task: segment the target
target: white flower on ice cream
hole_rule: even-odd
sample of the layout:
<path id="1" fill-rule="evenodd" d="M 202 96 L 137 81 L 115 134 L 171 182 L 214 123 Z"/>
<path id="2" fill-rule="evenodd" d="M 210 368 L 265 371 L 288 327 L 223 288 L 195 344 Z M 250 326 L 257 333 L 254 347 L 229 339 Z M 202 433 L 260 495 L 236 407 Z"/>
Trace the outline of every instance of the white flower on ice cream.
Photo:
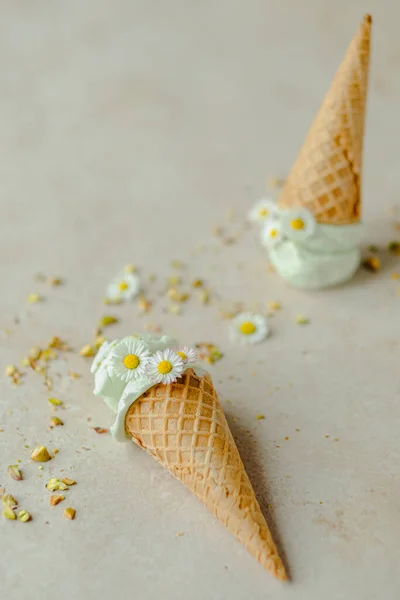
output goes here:
<path id="1" fill-rule="evenodd" d="M 302 241 L 307 239 L 314 235 L 316 228 L 316 222 L 314 217 L 311 212 L 304 208 L 301 208 L 283 212 L 281 218 L 283 234 L 294 242 L 298 241 Z"/>
<path id="2" fill-rule="evenodd" d="M 150 352 L 142 342 L 132 337 L 128 337 L 119 342 L 113 349 L 106 360 L 106 366 L 108 374 L 111 378 L 115 377 L 125 382 L 131 381 L 145 375 L 147 365 L 150 356 Z"/>
<path id="3" fill-rule="evenodd" d="M 107 287 L 106 296 L 107 299 L 113 302 L 129 301 L 136 297 L 140 290 L 140 278 L 134 273 L 128 273 L 124 272 L 116 277 Z"/>
<path id="4" fill-rule="evenodd" d="M 184 365 L 185 368 L 189 368 L 191 367 L 196 363 L 197 359 L 197 355 L 196 351 L 192 348 L 185 346 L 181 347 L 183 348 L 177 348 L 176 353 L 182 358 Z"/>
<path id="5" fill-rule="evenodd" d="M 253 222 L 257 222 L 261 224 L 266 222 L 271 219 L 277 216 L 278 212 L 278 209 L 275 203 L 271 200 L 266 198 L 258 201 L 252 208 L 249 213 L 249 219 Z"/>
<path id="6" fill-rule="evenodd" d="M 148 361 L 146 370 L 148 378 L 154 383 L 161 383 L 168 384 L 173 382 L 182 375 L 185 366 L 183 359 L 174 351 L 170 349 L 168 349 L 161 351 L 157 351 Z"/>
<path id="7" fill-rule="evenodd" d="M 261 244 L 267 247 L 272 247 L 276 245 L 281 242 L 283 238 L 282 227 L 279 220 L 271 220 L 264 225 L 261 232 Z"/>
<path id="8" fill-rule="evenodd" d="M 233 340 L 242 343 L 252 343 L 252 344 L 261 342 L 266 338 L 269 333 L 268 323 L 265 317 L 259 314 L 245 313 L 241 313 L 232 320 L 231 327 L 231 332 Z"/>

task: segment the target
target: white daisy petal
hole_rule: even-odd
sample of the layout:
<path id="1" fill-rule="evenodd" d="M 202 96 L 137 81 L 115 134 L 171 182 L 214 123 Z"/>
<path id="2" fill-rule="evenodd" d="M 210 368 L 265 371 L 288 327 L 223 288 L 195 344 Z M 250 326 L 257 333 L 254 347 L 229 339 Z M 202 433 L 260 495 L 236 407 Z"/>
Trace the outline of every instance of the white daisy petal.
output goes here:
<path id="1" fill-rule="evenodd" d="M 182 346 L 184 347 L 179 347 L 176 349 L 176 353 L 182 358 L 185 368 L 189 368 L 195 364 L 197 360 L 197 354 L 195 350 L 194 349 L 187 346 Z"/>
<path id="2" fill-rule="evenodd" d="M 269 329 L 267 320 L 263 315 L 248 313 L 241 313 L 232 320 L 231 327 L 231 333 L 233 340 L 242 343 L 252 343 L 252 344 L 261 342 L 266 338 L 269 333 Z"/>
<path id="3" fill-rule="evenodd" d="M 176 352 L 170 349 L 165 349 L 167 350 L 158 351 L 152 356 L 150 358 L 147 364 L 146 371 L 148 378 L 154 383 L 161 383 L 168 384 L 173 382 L 180 377 L 185 367 L 183 360 Z"/>
<path id="4" fill-rule="evenodd" d="M 129 273 L 123 272 L 116 277 L 107 287 L 106 295 L 107 299 L 117 302 L 118 301 L 129 301 L 136 297 L 140 291 L 140 278 L 134 273 Z"/>
<path id="5" fill-rule="evenodd" d="M 275 246 L 281 242 L 283 238 L 283 234 L 281 225 L 278 220 L 271 220 L 264 225 L 261 232 L 261 244 L 267 247 L 271 247 Z"/>
<path id="6" fill-rule="evenodd" d="M 304 208 L 300 208 L 283 212 L 281 217 L 282 223 L 282 228 L 283 232 L 286 236 L 294 241 L 301 241 L 311 237 L 315 232 L 316 226 L 316 222 L 314 217 L 310 211 Z"/>
<path id="7" fill-rule="evenodd" d="M 252 208 L 249 213 L 249 219 L 253 222 L 257 222 L 261 224 L 266 222 L 270 219 L 274 218 L 279 214 L 279 210 L 276 203 L 269 199 L 265 198 L 259 200 Z"/>
<path id="8" fill-rule="evenodd" d="M 112 350 L 105 362 L 107 371 L 111 378 L 116 378 L 126 382 L 136 379 L 145 375 L 146 369 L 146 365 L 150 356 L 150 352 L 141 341 L 131 336 L 120 341 Z"/>

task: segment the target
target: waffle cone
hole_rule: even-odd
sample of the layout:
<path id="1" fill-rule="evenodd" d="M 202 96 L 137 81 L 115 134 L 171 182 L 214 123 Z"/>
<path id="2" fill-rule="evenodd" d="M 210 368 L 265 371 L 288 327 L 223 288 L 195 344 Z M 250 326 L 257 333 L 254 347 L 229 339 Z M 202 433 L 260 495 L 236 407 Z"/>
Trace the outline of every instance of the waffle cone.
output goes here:
<path id="1" fill-rule="evenodd" d="M 312 125 L 302 148 L 282 190 L 278 203 L 281 208 L 288 209 L 303 207 L 309 209 L 319 223 L 342 225 L 358 222 L 360 218 L 361 200 L 361 176 L 363 141 L 369 66 L 370 38 L 372 19 L 368 14 L 364 19 L 356 35 L 351 42 L 343 61 Z"/>
<path id="2" fill-rule="evenodd" d="M 126 429 L 135 443 L 142 447 L 184 484 L 225 526 L 272 575 L 282 580 L 286 579 L 286 573 L 244 467 L 210 377 L 199 377 L 189 368 L 176 382 L 168 385 L 160 384 L 154 386 L 130 406 L 126 418 Z"/>

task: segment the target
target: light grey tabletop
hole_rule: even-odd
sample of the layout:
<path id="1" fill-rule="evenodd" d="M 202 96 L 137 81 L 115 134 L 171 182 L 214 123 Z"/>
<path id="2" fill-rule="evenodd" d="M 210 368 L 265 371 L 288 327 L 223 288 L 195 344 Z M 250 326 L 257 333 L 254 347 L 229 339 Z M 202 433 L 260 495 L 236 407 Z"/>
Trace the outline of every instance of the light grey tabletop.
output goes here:
<path id="1" fill-rule="evenodd" d="M 0 482 L 34 518 L 29 524 L 0 519 L 2 596 L 16 600 L 29 598 L 86 600 L 115 598 L 219 600 L 265 599 L 332 600 L 394 600 L 400 596 L 399 427 L 400 282 L 391 277 L 400 270 L 400 258 L 381 251 L 382 268 L 377 274 L 361 270 L 349 285 L 317 294 L 293 291 L 269 271 L 255 231 L 242 227 L 252 201 L 264 194 L 267 177 L 285 177 L 347 45 L 367 9 L 375 17 L 364 173 L 364 213 L 368 242 L 384 249 L 390 240 L 400 238 L 399 134 L 400 68 L 399 8 L 390 2 L 262 0 L 236 1 L 40 1 L 3 3 L 0 24 L 1 200 L 0 237 Z M 112 413 L 93 394 L 88 362 L 77 351 L 91 340 L 100 316 L 117 315 L 121 321 L 106 332 L 113 337 L 156 325 L 187 343 L 213 342 L 225 356 L 210 369 L 247 469 L 290 572 L 291 583 L 276 583 L 193 497 L 146 454 L 130 444 L 116 444 L 108 434 L 95 434 L 93 426 L 109 427 Z M 271 320 L 272 335 L 264 344 L 245 349 L 229 342 L 229 322 L 219 314 L 234 302 L 264 311 L 272 300 L 282 304 Z M 57 334 L 76 350 L 50 364 L 55 389 L 48 393 L 41 376 L 30 371 L 14 389 L 3 370 Z M 136 303 L 110 308 L 101 303 L 107 283 L 125 263 L 137 264 L 153 311 L 140 315 Z M 179 315 L 169 313 L 164 281 L 173 271 L 171 260 L 182 260 L 184 283 L 203 278 L 211 292 L 211 303 L 203 305 L 194 291 Z M 63 475 L 77 479 L 63 503 L 50 509 L 46 480 Z M 60 452 L 40 470 L 30 459 L 30 451 L 40 443 Z M 35 279 L 38 272 L 63 278 L 65 284 L 54 288 Z M 7 466 L 21 460 L 24 481 L 13 481 L 7 474 Z M 61 398 L 66 405 L 53 413 L 47 402 L 49 395 Z M 74 522 L 61 517 L 66 505 L 77 509 Z M 61 416 L 65 426 L 49 430 L 50 416 Z M 30 305 L 25 298 L 35 291 L 45 299 Z M 310 318 L 307 326 L 295 324 L 298 314 Z M 67 377 L 70 369 L 83 375 L 76 381 Z"/>

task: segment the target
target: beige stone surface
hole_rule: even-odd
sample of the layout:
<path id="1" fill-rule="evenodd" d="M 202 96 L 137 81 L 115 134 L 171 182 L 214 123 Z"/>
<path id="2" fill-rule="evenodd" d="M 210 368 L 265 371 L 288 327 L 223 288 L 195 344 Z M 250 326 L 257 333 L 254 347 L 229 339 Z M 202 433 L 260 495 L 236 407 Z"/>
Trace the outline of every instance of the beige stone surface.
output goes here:
<path id="1" fill-rule="evenodd" d="M 400 272 L 400 259 L 382 251 L 383 269 L 375 275 L 362 270 L 348 286 L 321 293 L 294 292 L 268 271 L 255 231 L 242 228 L 251 201 L 264 193 L 266 177 L 286 175 L 342 55 L 366 9 L 375 17 L 364 177 L 364 214 L 369 243 L 383 246 L 400 235 L 393 225 L 400 220 L 399 158 L 400 48 L 397 5 L 386 0 L 320 2 L 308 0 L 191 1 L 17 0 L 1 5 L 0 34 L 1 193 L 0 246 L 0 481 L 34 517 L 31 523 L 10 522 L 0 517 L 0 579 L 2 596 L 15 600 L 55 598 L 84 600 L 117 598 L 219 600 L 290 600 L 395 600 L 400 596 L 399 399 L 400 282 L 390 278 L 392 272 Z M 97 435 L 92 426 L 109 427 L 112 414 L 93 394 L 88 362 L 74 352 L 52 364 L 53 395 L 63 399 L 66 406 L 52 413 L 42 378 L 31 371 L 15 389 L 3 374 L 7 364 L 18 362 L 31 347 L 59 334 L 76 349 L 91 340 L 97 321 L 102 314 L 117 314 L 121 320 L 109 333 L 116 336 L 156 323 L 188 344 L 211 340 L 222 348 L 225 358 L 210 368 L 246 467 L 289 568 L 292 583 L 281 584 L 273 580 L 187 491 L 147 455 L 131 445 L 118 445 L 107 434 Z M 271 337 L 261 346 L 245 348 L 229 342 L 229 324 L 219 316 L 219 306 L 238 300 L 251 309 L 276 299 L 283 306 L 271 320 Z M 124 263 L 136 262 L 155 310 L 141 317 L 135 304 L 109 308 L 101 304 L 107 282 Z M 207 307 L 191 298 L 179 316 L 167 313 L 163 279 L 170 273 L 173 258 L 185 262 L 184 279 L 204 278 L 214 299 Z M 50 509 L 46 480 L 61 475 L 78 480 L 63 503 Z M 32 448 L 43 444 L 61 451 L 41 469 L 29 459 Z M 54 289 L 33 279 L 37 272 L 65 278 L 64 285 Z M 25 480 L 16 483 L 7 476 L 7 466 L 20 460 Z M 238 241 L 226 246 L 210 232 L 218 224 Z M 48 419 L 56 413 L 65 421 L 64 427 L 48 430 Z M 42 293 L 46 301 L 30 306 L 25 300 L 30 292 Z M 77 509 L 73 522 L 61 516 L 67 505 Z M 298 326 L 294 321 L 299 313 L 310 318 L 309 326 Z M 69 368 L 83 375 L 78 381 L 68 380 Z M 147 276 L 155 272 L 159 279 L 149 286 Z"/>

